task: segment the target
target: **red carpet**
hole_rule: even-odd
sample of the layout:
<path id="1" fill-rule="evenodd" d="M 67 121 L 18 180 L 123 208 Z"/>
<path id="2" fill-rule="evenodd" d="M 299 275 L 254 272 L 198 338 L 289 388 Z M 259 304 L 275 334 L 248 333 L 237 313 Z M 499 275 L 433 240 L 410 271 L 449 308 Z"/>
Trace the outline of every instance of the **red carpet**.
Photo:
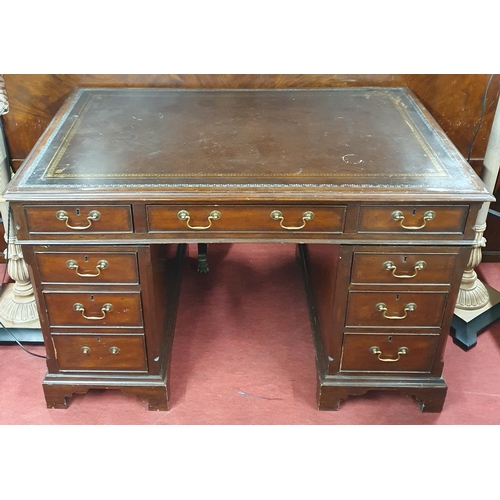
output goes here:
<path id="1" fill-rule="evenodd" d="M 416 402 L 409 397 L 383 392 L 372 392 L 343 402 L 338 412 L 317 412 L 315 397 L 316 379 L 313 345 L 300 269 L 295 262 L 294 245 L 262 244 L 209 245 L 210 272 L 206 275 L 196 274 L 195 247 L 190 245 L 191 256 L 186 262 L 173 354 L 171 375 L 172 409 L 168 412 L 149 412 L 145 401 L 118 391 L 94 391 L 73 397 L 67 410 L 46 409 L 41 383 L 46 370 L 45 361 L 27 354 L 15 345 L 0 345 L 0 424 L 342 424 L 500 424 L 500 320 L 479 335 L 478 344 L 466 353 L 455 345 L 450 337 L 446 346 L 444 376 L 448 386 L 448 393 L 442 414 L 421 414 Z M 483 281 L 500 290 L 500 263 L 482 263 L 479 270 Z M 27 345 L 28 349 L 43 355 L 44 346 Z"/>

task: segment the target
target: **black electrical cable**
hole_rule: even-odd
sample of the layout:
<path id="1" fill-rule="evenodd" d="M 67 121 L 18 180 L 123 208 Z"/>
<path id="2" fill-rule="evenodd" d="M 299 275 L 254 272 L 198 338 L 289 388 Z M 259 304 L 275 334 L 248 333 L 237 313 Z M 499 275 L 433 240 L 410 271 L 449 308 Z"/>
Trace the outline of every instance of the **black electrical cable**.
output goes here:
<path id="1" fill-rule="evenodd" d="M 480 119 L 477 126 L 470 145 L 467 158 L 467 161 L 470 161 L 471 156 L 473 147 L 478 133 L 481 127 L 483 121 L 486 108 L 486 104 L 489 87 L 494 76 L 493 73 L 490 77 L 486 87 L 484 93 L 482 101 L 482 109 Z"/>
<path id="2" fill-rule="evenodd" d="M 5 331 L 11 335 L 16 343 L 27 353 L 33 356 L 45 359 L 47 359 L 47 356 L 40 355 L 32 352 L 26 349 L 12 333 L 6 328 L 4 324 L 0 321 L 0 325 Z"/>

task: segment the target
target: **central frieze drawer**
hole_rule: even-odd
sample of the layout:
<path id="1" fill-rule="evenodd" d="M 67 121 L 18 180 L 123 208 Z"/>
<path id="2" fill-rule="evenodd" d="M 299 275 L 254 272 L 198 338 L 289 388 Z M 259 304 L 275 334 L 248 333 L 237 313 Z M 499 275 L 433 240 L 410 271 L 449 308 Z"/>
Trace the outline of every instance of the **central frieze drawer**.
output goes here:
<path id="1" fill-rule="evenodd" d="M 75 205 L 57 204 L 59 205 L 29 206 L 24 207 L 29 233 L 71 233 L 83 235 L 90 233 L 133 233 L 133 227 L 131 209 L 130 205 Z"/>
<path id="2" fill-rule="evenodd" d="M 422 327 L 440 327 L 448 293 L 444 292 L 401 292 L 375 291 L 371 292 L 363 291 L 350 291 L 348 301 L 346 320 L 346 326 L 385 327 L 407 327 L 411 326 Z"/>
<path id="3" fill-rule="evenodd" d="M 147 370 L 144 339 L 143 335 L 53 335 L 52 339 L 55 347 L 59 369 L 63 371 L 90 370 L 97 370 L 104 371 L 108 370 L 143 371 Z"/>
<path id="4" fill-rule="evenodd" d="M 401 251 L 386 253 L 358 252 L 354 253 L 351 281 L 352 284 L 398 284 L 402 285 L 423 284 L 450 284 L 454 273 L 457 261 L 458 253 L 442 253 L 406 252 L 403 248 Z"/>
<path id="5" fill-rule="evenodd" d="M 127 326 L 133 327 L 142 326 L 143 322 L 140 292 L 133 292 L 123 293 L 117 292 L 103 293 L 99 292 L 83 293 L 44 292 L 44 296 L 50 323 L 53 327 L 67 326 L 102 327 Z"/>
<path id="6" fill-rule="evenodd" d="M 358 231 L 364 233 L 408 233 L 414 235 L 422 233 L 459 234 L 463 233 L 469 210 L 469 205 L 430 206 L 408 205 L 378 206 L 371 205 L 362 205 L 361 207 Z"/>
<path id="7" fill-rule="evenodd" d="M 207 231 L 214 232 L 221 231 L 244 232 L 274 232 L 283 233 L 296 231 L 302 233 L 343 233 L 346 206 L 282 205 L 277 205 L 263 206 L 246 206 L 226 205 L 222 206 L 164 205 L 147 205 L 148 232 L 194 232 Z"/>
<path id="8" fill-rule="evenodd" d="M 434 359 L 436 346 L 439 339 L 439 335 L 384 335 L 362 334 L 345 334 L 344 337 L 341 364 L 341 372 L 349 371 L 372 372 L 392 372 L 397 371 L 420 372 L 427 372 L 431 370 Z"/>
<path id="9" fill-rule="evenodd" d="M 35 252 L 42 283 L 56 283 L 101 284 L 105 283 L 120 284 L 137 284 L 139 281 L 137 259 L 137 254 L 133 252 L 116 253 L 112 252 Z"/>

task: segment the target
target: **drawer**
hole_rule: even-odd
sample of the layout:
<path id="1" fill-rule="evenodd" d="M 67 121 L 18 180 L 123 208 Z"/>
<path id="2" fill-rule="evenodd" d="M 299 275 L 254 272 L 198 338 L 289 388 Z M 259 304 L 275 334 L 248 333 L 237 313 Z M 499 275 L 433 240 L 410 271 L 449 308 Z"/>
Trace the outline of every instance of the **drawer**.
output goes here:
<path id="1" fill-rule="evenodd" d="M 143 335 L 53 335 L 52 338 L 56 352 L 59 369 L 63 371 L 90 370 L 97 370 L 101 371 L 112 370 L 135 371 L 146 371 L 147 368 L 144 339 Z"/>
<path id="2" fill-rule="evenodd" d="M 143 325 L 140 292 L 130 292 L 126 293 L 114 292 L 104 293 L 95 291 L 87 293 L 53 292 L 44 292 L 44 296 L 51 327 L 70 326 L 99 327 L 127 326 L 135 327 Z"/>
<path id="3" fill-rule="evenodd" d="M 458 255 L 456 252 L 445 253 L 407 252 L 403 249 L 397 252 L 377 253 L 354 252 L 351 280 L 352 284 L 398 284 L 402 285 L 423 284 L 450 284 L 454 273 Z"/>
<path id="4" fill-rule="evenodd" d="M 377 372 L 392 372 L 396 371 L 413 372 L 431 372 L 439 335 L 399 335 L 345 334 L 344 336 L 340 371 Z"/>
<path id="5" fill-rule="evenodd" d="M 77 234 L 96 233 L 133 233 L 133 227 L 131 209 L 130 205 L 71 205 L 60 204 L 56 205 L 28 206 L 24 207 L 29 233 L 73 233 Z"/>
<path id="6" fill-rule="evenodd" d="M 42 283 L 55 283 L 100 284 L 104 283 L 121 284 L 139 284 L 137 256 L 135 252 L 116 253 L 110 252 L 35 252 Z"/>
<path id="7" fill-rule="evenodd" d="M 424 233 L 448 233 L 459 234 L 463 233 L 469 209 L 469 205 L 433 206 L 403 205 L 384 206 L 362 205 L 360 215 L 358 232 L 369 233 L 409 233 L 413 234 Z"/>
<path id="8" fill-rule="evenodd" d="M 221 231 L 244 232 L 270 232 L 285 233 L 289 232 L 312 233 L 342 233 L 343 229 L 346 210 L 345 206 L 278 205 L 260 206 L 244 206 L 228 205 L 220 206 L 151 205 L 147 207 L 148 232 L 193 232 L 207 231 L 214 232 Z"/>
<path id="9" fill-rule="evenodd" d="M 346 318 L 346 326 L 401 327 L 415 326 L 420 327 L 440 327 L 448 295 L 448 292 L 408 292 L 380 291 L 350 291 L 349 295 Z"/>

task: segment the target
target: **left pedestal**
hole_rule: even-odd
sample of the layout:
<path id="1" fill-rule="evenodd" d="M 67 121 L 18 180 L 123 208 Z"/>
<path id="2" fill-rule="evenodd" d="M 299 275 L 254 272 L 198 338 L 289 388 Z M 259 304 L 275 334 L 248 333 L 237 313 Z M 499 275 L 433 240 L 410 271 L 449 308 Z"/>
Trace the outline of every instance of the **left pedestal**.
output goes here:
<path id="1" fill-rule="evenodd" d="M 49 245 L 24 247 L 26 258 L 32 267 L 41 314 L 42 330 L 47 353 L 47 373 L 42 383 L 48 408 L 66 408 L 73 393 L 84 394 L 93 389 L 116 389 L 146 399 L 150 410 L 169 410 L 169 380 L 170 362 L 182 273 L 181 268 L 186 245 L 167 245 L 113 246 L 65 246 Z"/>

